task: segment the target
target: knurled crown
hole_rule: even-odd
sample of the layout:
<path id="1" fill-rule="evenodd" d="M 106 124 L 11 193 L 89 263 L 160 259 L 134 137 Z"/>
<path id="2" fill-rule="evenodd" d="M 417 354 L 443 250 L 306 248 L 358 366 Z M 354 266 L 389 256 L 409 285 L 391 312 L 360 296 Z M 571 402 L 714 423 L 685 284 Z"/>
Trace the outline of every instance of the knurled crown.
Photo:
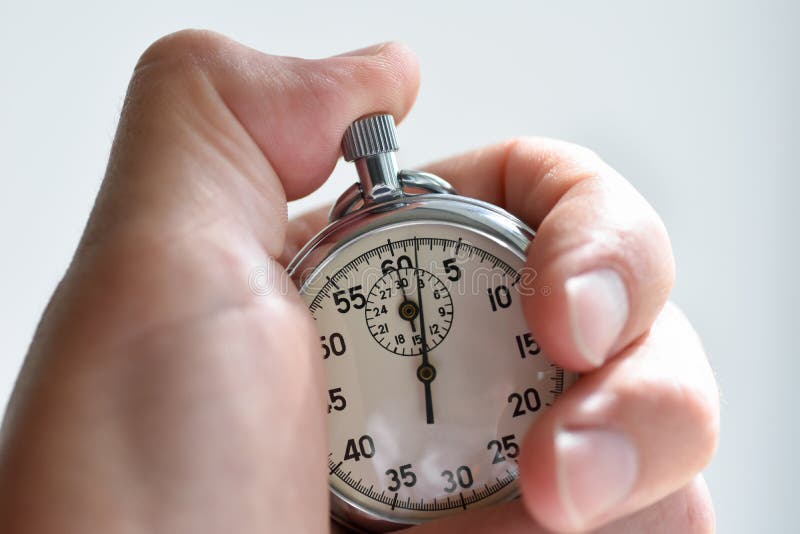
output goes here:
<path id="1" fill-rule="evenodd" d="M 342 149 L 345 160 L 349 162 L 369 156 L 383 153 L 394 152 L 398 151 L 398 145 L 394 120 L 391 114 L 378 114 L 360 118 L 352 123 L 346 130 L 342 140 Z"/>

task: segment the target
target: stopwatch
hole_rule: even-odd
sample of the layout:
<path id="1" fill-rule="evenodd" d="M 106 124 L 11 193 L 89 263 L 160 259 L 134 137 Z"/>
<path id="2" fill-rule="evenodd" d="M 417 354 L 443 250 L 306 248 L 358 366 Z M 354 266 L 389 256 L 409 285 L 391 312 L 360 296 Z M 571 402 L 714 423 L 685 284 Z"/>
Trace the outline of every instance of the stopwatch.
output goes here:
<path id="1" fill-rule="evenodd" d="M 517 458 L 527 429 L 577 378 L 547 360 L 525 322 L 521 306 L 522 297 L 537 290 L 534 273 L 525 269 L 525 252 L 535 233 L 520 220 L 497 206 L 457 194 L 449 183 L 433 174 L 397 169 L 397 134 L 391 114 L 374 114 L 355 121 L 345 132 L 341 146 L 345 159 L 354 163 L 360 180 L 344 192 L 331 209 L 328 226 L 308 242 L 287 268 L 316 323 L 326 380 L 329 485 L 333 518 L 349 527 L 366 532 L 387 531 L 519 497 Z"/>

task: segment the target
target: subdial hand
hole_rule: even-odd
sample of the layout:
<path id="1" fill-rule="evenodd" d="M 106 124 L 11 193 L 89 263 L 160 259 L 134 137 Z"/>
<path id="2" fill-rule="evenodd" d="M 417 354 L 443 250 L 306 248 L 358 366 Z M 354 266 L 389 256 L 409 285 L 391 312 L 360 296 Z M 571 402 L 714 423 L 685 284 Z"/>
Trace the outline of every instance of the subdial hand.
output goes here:
<path id="1" fill-rule="evenodd" d="M 399 268 L 396 272 L 398 273 L 398 278 L 397 282 L 401 290 L 403 296 L 403 300 L 399 308 L 399 311 L 401 318 L 409 322 L 411 327 L 412 333 L 416 333 L 416 327 L 414 321 L 418 313 L 418 308 L 416 304 L 408 298 L 405 287 L 403 284 L 403 279 L 400 274 Z"/>
<path id="2" fill-rule="evenodd" d="M 436 370 L 430 363 L 429 359 L 424 317 L 424 309 L 422 299 L 422 295 L 419 270 L 418 253 L 418 244 L 416 236 L 414 239 L 414 259 L 417 289 L 419 320 L 420 320 L 421 342 L 421 350 L 422 362 L 417 371 L 417 378 L 423 383 L 425 394 L 426 418 L 427 424 L 434 424 L 434 417 L 431 390 L 431 382 L 436 378 Z"/>

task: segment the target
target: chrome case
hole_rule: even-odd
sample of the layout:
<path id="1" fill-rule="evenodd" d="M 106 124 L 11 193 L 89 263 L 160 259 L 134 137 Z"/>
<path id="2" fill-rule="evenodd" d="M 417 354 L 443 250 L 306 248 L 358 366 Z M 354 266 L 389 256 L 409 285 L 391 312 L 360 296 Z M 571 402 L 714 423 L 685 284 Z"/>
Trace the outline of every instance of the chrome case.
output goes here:
<path id="1" fill-rule="evenodd" d="M 331 209 L 328 225 L 306 244 L 287 267 L 288 274 L 302 293 L 308 279 L 331 259 L 361 237 L 399 225 L 432 222 L 458 226 L 490 237 L 523 259 L 535 232 L 517 218 L 501 208 L 485 202 L 458 195 L 446 181 L 432 174 L 413 171 L 398 171 L 393 151 L 397 151 L 393 120 L 389 115 L 376 115 L 356 121 L 349 129 L 342 144 L 345 158 L 356 163 L 360 181 L 345 191 Z M 408 525 L 365 509 L 349 500 L 331 487 L 331 513 L 335 520 L 351 528 L 369 532 L 380 532 L 398 529 Z"/>
<path id="2" fill-rule="evenodd" d="M 324 261 L 365 234 L 390 226 L 426 221 L 452 224 L 485 234 L 499 241 L 523 257 L 528 245 L 533 238 L 534 231 L 518 219 L 503 209 L 485 202 L 455 194 L 449 185 L 446 191 L 415 194 L 404 191 L 402 195 L 383 202 L 369 204 L 334 219 L 299 251 L 286 269 L 298 288 L 302 288 L 305 281 Z M 443 180 L 430 174 L 402 171 L 400 175 L 403 183 L 406 176 L 413 176 L 414 189 L 419 189 L 422 181 L 435 177 L 437 187 Z M 331 217 L 342 211 L 341 202 L 353 202 L 346 193 L 331 209 Z"/>

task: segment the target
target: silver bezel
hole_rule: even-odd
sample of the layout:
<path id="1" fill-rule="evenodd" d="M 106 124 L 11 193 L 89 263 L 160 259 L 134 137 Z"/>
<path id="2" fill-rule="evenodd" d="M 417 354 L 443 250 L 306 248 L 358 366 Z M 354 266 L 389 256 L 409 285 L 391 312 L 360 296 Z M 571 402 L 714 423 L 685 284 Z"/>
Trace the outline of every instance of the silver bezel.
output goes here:
<path id="1" fill-rule="evenodd" d="M 517 218 L 501 208 L 485 202 L 453 194 L 428 193 L 416 195 L 404 195 L 391 200 L 369 205 L 345 215 L 328 225 L 306 244 L 287 267 L 287 272 L 298 288 L 302 289 L 306 281 L 333 256 L 361 237 L 387 227 L 418 222 L 441 222 L 464 227 L 487 235 L 523 258 L 535 232 Z M 329 486 L 331 514 L 335 520 L 352 529 L 363 532 L 384 532 L 406 527 L 413 523 L 395 521 L 389 517 L 365 509 Z"/>
<path id="2" fill-rule="evenodd" d="M 386 226 L 413 221 L 429 220 L 453 223 L 488 234 L 512 249 L 524 255 L 535 232 L 523 222 L 503 209 L 488 203 L 467 197 L 451 194 L 422 194 L 402 197 L 382 203 L 373 204 L 348 214 L 326 226 L 307 243 L 295 256 L 288 266 L 287 271 L 299 289 L 308 277 L 327 258 L 368 232 Z"/>

